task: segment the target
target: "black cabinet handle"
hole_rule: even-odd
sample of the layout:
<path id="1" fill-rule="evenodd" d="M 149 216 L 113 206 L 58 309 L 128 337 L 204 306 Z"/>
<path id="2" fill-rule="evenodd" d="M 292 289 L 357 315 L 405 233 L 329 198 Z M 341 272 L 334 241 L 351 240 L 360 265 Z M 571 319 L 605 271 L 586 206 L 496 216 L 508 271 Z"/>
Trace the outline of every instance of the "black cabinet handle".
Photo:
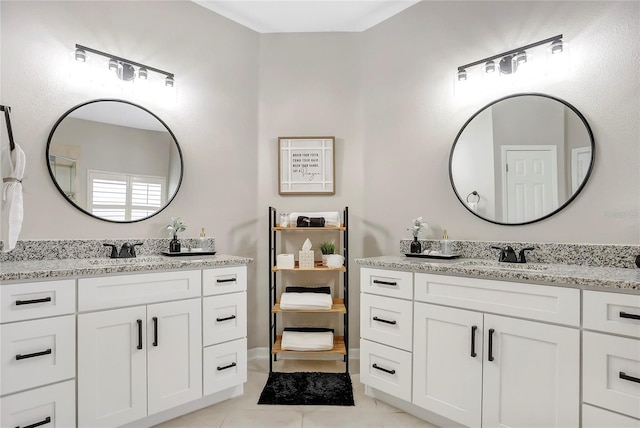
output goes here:
<path id="1" fill-rule="evenodd" d="M 47 424 L 51 422 L 51 418 L 50 417 L 46 417 L 45 419 L 39 422 L 37 422 L 33 424 L 24 426 L 23 428 L 33 428 Z M 21 428 L 20 426 L 15 427 L 17 428 Z"/>
<path id="2" fill-rule="evenodd" d="M 640 383 L 640 378 L 635 377 L 627 375 L 623 372 L 619 372 L 619 377 L 622 379 L 630 381 L 637 383 Z"/>
<path id="3" fill-rule="evenodd" d="M 15 303 L 16 306 L 23 305 L 34 304 L 47 302 L 51 302 L 53 298 L 49 297 L 44 298 L 28 300 L 16 300 Z"/>
<path id="4" fill-rule="evenodd" d="M 138 332 L 138 342 L 137 349 L 141 350 L 142 348 L 143 350 L 142 341 L 142 320 L 140 319 L 137 320 Z"/>
<path id="5" fill-rule="evenodd" d="M 496 331 L 493 329 L 489 329 L 488 346 L 488 361 L 494 361 L 493 352 L 493 333 Z"/>
<path id="6" fill-rule="evenodd" d="M 373 280 L 373 283 L 376 284 L 388 285 L 393 286 L 397 286 L 397 282 L 393 282 L 378 280 Z"/>
<path id="7" fill-rule="evenodd" d="M 230 316 L 222 318 L 216 318 L 217 323 L 218 322 L 221 322 L 231 320 L 236 318 L 235 314 Z"/>
<path id="8" fill-rule="evenodd" d="M 625 318 L 637 320 L 640 320 L 640 315 L 635 314 L 631 314 L 620 311 L 619 315 L 621 318 Z"/>
<path id="9" fill-rule="evenodd" d="M 475 340 L 476 332 L 478 327 L 474 325 L 474 326 L 471 327 L 471 351 L 470 355 L 475 358 L 477 355 L 476 351 L 475 350 Z"/>
<path id="10" fill-rule="evenodd" d="M 218 365 L 217 370 L 220 371 L 225 370 L 236 366 L 236 364 L 237 363 L 233 362 L 230 364 L 225 366 L 219 367 Z"/>
<path id="11" fill-rule="evenodd" d="M 52 354 L 52 350 L 53 349 L 49 348 L 44 351 L 42 351 L 34 353 L 22 355 L 20 354 L 16 354 L 16 357 L 15 355 L 16 360 L 21 360 L 40 356 Z"/>
<path id="12" fill-rule="evenodd" d="M 376 315 L 375 317 L 374 315 L 373 320 L 376 321 L 388 324 L 395 325 L 397 322 L 394 320 L 389 320 L 378 318 Z"/>
<path id="13" fill-rule="evenodd" d="M 236 278 L 230 278 L 226 279 L 217 279 L 216 282 L 219 283 L 236 282 Z"/>
<path id="14" fill-rule="evenodd" d="M 152 319 L 154 324 L 154 337 L 153 346 L 158 346 L 158 319 L 157 317 L 153 317 Z"/>
<path id="15" fill-rule="evenodd" d="M 377 366 L 378 365 L 374 363 L 372 366 L 374 368 L 381 371 L 391 374 L 395 374 L 396 371 L 392 369 L 392 370 L 387 369 Z"/>

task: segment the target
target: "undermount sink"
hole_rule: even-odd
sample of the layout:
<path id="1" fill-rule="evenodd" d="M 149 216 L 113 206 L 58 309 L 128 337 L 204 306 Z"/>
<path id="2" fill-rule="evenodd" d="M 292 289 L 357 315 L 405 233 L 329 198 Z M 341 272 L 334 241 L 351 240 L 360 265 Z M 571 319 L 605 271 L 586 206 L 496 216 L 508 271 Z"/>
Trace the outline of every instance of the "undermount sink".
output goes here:
<path id="1" fill-rule="evenodd" d="M 550 269 L 549 265 L 530 263 L 515 263 L 501 262 L 489 260 L 463 260 L 456 263 L 456 266 L 475 268 L 488 269 L 510 270 L 519 271 L 544 271 Z"/>
<path id="2" fill-rule="evenodd" d="M 140 257 L 126 258 L 116 258 L 94 259 L 88 259 L 87 261 L 90 265 L 99 266 L 108 266 L 115 265 L 132 264 L 145 263 L 143 264 L 154 263 L 161 263 L 166 262 L 167 258 L 160 256 L 138 256 Z"/>

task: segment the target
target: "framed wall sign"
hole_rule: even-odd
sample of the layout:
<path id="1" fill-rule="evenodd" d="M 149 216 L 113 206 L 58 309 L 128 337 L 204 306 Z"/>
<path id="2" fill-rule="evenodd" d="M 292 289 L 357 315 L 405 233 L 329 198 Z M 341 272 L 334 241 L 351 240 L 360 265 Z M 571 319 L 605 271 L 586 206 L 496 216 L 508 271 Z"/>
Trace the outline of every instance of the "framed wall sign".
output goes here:
<path id="1" fill-rule="evenodd" d="M 279 194 L 284 195 L 290 194 L 295 195 L 322 194 L 331 195 L 335 194 L 335 153 L 334 149 L 335 137 L 279 137 Z"/>

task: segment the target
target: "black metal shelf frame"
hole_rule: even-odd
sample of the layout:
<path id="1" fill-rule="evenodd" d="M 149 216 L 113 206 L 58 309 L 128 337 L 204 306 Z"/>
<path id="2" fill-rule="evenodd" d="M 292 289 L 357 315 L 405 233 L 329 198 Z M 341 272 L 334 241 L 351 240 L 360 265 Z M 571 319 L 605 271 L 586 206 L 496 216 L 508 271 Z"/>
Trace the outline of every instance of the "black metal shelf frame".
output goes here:
<path id="1" fill-rule="evenodd" d="M 273 207 L 269 207 L 269 267 L 269 307 L 268 311 L 271 315 L 269 329 L 269 372 L 273 373 L 273 362 L 277 360 L 277 354 L 273 354 L 273 349 L 277 336 L 277 313 L 272 313 L 272 309 L 277 301 L 277 271 L 273 271 L 273 267 L 276 266 L 277 250 L 277 235 L 278 231 L 275 229 L 277 225 L 277 210 Z M 346 311 L 343 315 L 343 331 L 345 346 L 345 355 L 342 357 L 345 364 L 345 372 L 349 372 L 349 249 L 348 233 L 349 229 L 348 216 L 348 206 L 343 209 L 343 217 L 342 221 L 344 229 L 341 241 L 343 245 L 342 252 L 344 259 L 345 271 L 344 269 L 342 282 L 343 290 L 343 298 Z"/>

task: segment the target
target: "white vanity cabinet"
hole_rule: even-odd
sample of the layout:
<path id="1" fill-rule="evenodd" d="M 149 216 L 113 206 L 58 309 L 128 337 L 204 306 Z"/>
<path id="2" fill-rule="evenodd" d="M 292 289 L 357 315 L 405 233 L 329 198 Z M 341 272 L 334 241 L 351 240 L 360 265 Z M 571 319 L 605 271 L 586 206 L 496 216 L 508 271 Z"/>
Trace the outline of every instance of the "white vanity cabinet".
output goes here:
<path id="1" fill-rule="evenodd" d="M 578 328 L 580 303 L 579 290 L 500 281 L 415 273 L 414 372 L 413 403 L 426 409 L 468 426 L 523 426 L 566 427 L 579 425 L 579 373 L 580 344 Z M 539 321 L 563 322 L 571 327 L 546 324 Z M 456 308 L 440 306 L 433 303 L 454 304 Z M 510 316 L 528 317 L 533 320 L 516 319 Z"/>
<path id="2" fill-rule="evenodd" d="M 580 422 L 580 290 L 576 289 L 463 277 L 368 268 L 361 268 L 361 380 L 366 386 L 402 400 L 390 403 L 427 418 L 434 416 L 470 427 L 518 426 L 555 427 L 578 427 Z"/>
<path id="3" fill-rule="evenodd" d="M 200 398 L 202 393 L 201 277 L 200 270 L 90 278 L 78 280 L 79 297 L 78 334 L 78 424 L 82 427 L 118 426 Z M 113 304 L 156 302 L 164 300 L 172 301 L 112 309 Z M 87 308 L 92 310 L 105 309 L 101 311 L 82 313 Z"/>
<path id="4" fill-rule="evenodd" d="M 204 373 L 203 384 L 204 394 L 208 395 L 247 382 L 247 300 L 246 296 L 247 280 L 247 274 L 245 266 L 203 270 L 203 369 Z"/>
<path id="5" fill-rule="evenodd" d="M 0 368 L 0 427 L 19 427 L 44 425 L 60 427 L 75 426 L 75 368 L 76 364 L 75 317 L 75 280 L 58 280 L 12 284 L 1 284 L 0 289 L 0 353 L 1 357 Z"/>
<path id="6" fill-rule="evenodd" d="M 360 323 L 361 338 L 360 351 L 360 379 L 365 384 L 406 401 L 411 401 L 412 363 L 412 354 L 413 338 L 412 334 L 413 314 L 413 273 L 378 269 L 362 268 L 360 280 L 361 298 Z"/>
<path id="7" fill-rule="evenodd" d="M 640 427 L 640 296 L 596 291 L 584 291 L 583 296 L 583 427 L 607 426 L 626 427 Z"/>

